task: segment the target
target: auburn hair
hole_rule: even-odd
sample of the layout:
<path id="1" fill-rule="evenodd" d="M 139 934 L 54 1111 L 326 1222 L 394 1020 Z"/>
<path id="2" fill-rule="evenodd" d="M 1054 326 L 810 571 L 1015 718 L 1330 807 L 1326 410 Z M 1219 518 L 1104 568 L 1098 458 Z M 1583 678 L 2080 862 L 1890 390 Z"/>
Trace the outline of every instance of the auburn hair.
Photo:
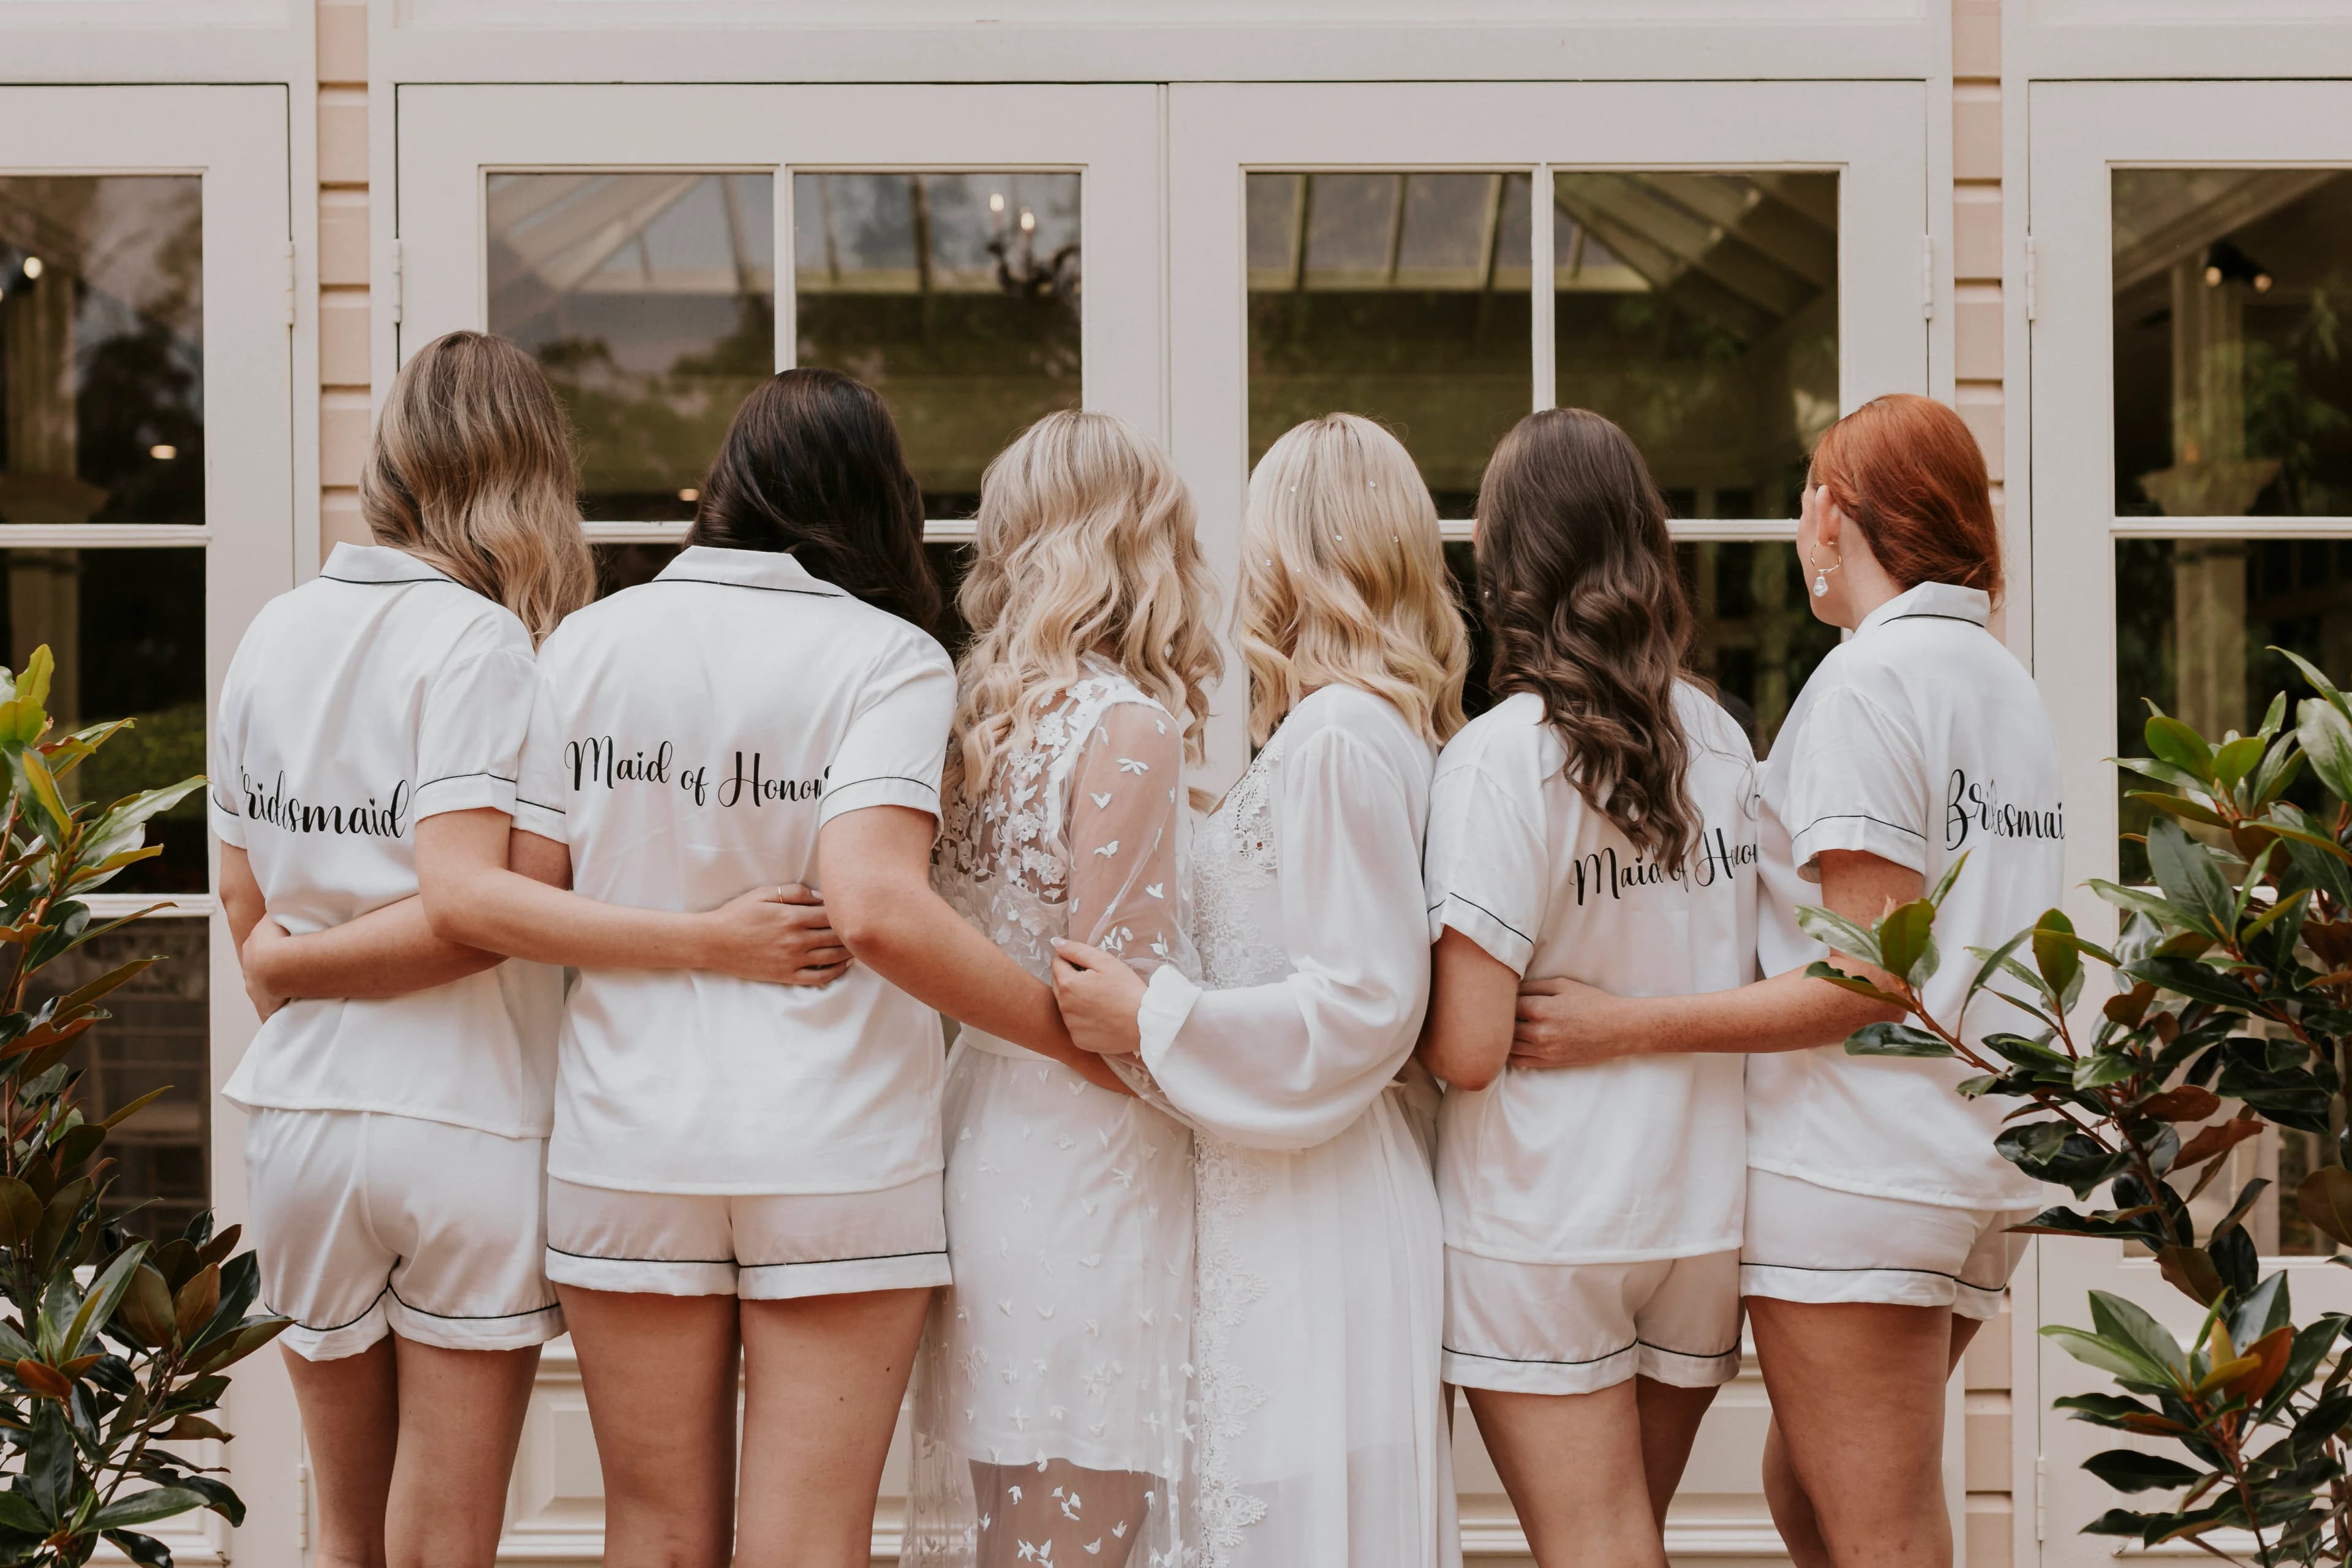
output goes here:
<path id="1" fill-rule="evenodd" d="M 1507 434 L 1486 467 L 1477 502 L 1476 576 L 1494 648 L 1490 684 L 1496 695 L 1532 692 L 1568 747 L 1567 776 L 1588 804 L 1662 865 L 1678 865 L 1698 837 L 1700 823 L 1685 783 L 1692 750 L 1676 710 L 1676 691 L 1695 636 L 1694 617 L 1675 561 L 1663 499 L 1634 442 L 1614 423 L 1589 410 L 1555 408 L 1529 415 Z"/>
<path id="2" fill-rule="evenodd" d="M 537 644 L 593 595 L 594 570 L 577 506 L 579 480 L 570 426 L 537 360 L 507 338 L 461 330 L 425 343 L 399 368 L 376 424 L 359 487 L 362 515 L 375 543 L 402 550 L 515 613 Z"/>
<path id="3" fill-rule="evenodd" d="M 1920 395 L 1893 394 L 1875 398 L 1842 418 L 1822 436 L 1811 460 L 1810 483 L 1826 488 L 1831 500 L 1861 530 L 1875 560 L 1903 589 L 1934 582 L 1981 589 L 1997 600 L 2002 590 L 2000 534 L 1991 506 L 1987 464 L 1972 434 L 1953 408 Z"/>

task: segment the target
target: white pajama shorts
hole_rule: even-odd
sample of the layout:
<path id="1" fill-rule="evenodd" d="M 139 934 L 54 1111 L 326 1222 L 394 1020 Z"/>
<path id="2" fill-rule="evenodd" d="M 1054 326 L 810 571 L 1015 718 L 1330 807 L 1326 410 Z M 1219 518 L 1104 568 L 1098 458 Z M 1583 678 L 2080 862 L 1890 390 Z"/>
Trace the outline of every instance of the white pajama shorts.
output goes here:
<path id="1" fill-rule="evenodd" d="M 511 1138 L 415 1117 L 364 1111 L 257 1109 L 251 1113 L 245 1147 L 262 1304 L 296 1321 L 279 1342 L 311 1362 L 356 1355 L 392 1332 L 414 1342 L 455 1350 L 503 1351 L 539 1345 L 564 1331 L 562 1312 L 543 1273 L 545 1140 Z"/>
<path id="2" fill-rule="evenodd" d="M 1594 1393 L 1639 1375 L 1682 1387 L 1711 1387 L 1731 1380 L 1738 1368 L 1741 1318 L 1738 1253 L 1732 1249 L 1688 1258 L 1627 1262 L 1541 1264 L 1486 1258 L 1447 1247 L 1443 1368 L 1444 1380 L 1457 1386 L 1556 1395 Z"/>
<path id="3" fill-rule="evenodd" d="M 646 1193 L 589 1186 L 550 1178 L 546 1273 L 552 1281 L 585 1289 L 679 1296 L 731 1295 L 745 1300 L 776 1300 L 944 1286 L 950 1282 L 941 1172 L 892 1188 L 859 1193 L 803 1194 L 719 1194 Z"/>
<path id="4" fill-rule="evenodd" d="M 1864 1303 L 1950 1308 L 1958 1317 L 1990 1319 L 2030 1238 L 2008 1228 L 2031 1217 L 2035 1210 L 1970 1209 L 1835 1190 L 1775 1173 L 1750 1169 L 1740 1272 L 1742 1295 L 1815 1304 Z"/>

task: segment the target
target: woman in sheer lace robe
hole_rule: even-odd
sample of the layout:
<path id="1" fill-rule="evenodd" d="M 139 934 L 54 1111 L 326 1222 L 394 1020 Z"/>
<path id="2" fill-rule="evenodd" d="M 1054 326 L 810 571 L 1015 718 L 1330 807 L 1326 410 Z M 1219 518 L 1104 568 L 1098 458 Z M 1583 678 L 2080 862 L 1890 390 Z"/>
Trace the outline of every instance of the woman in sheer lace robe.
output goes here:
<path id="1" fill-rule="evenodd" d="M 917 1370 L 915 1477 L 907 1560 L 919 1568 L 997 1568 L 1002 1563 L 1176 1568 L 1192 1294 L 1192 1200 L 1190 1132 L 1129 1092 L 1097 1056 L 1062 1063 L 967 1028 L 951 1060 L 944 1118 L 951 1288 L 939 1298 Z M 1050 978 L 1053 939 L 1075 933 L 1145 974 L 1163 965 L 1189 974 L 1186 763 L 1198 758 L 1208 687 L 1222 667 L 1209 620 L 1213 584 L 1196 545 L 1192 501 L 1165 455 L 1129 425 L 1101 414 L 1063 412 L 1036 424 L 992 464 L 983 480 L 973 565 L 959 600 L 975 639 L 963 657 L 934 885 L 975 925 L 1038 978 Z"/>
<path id="2" fill-rule="evenodd" d="M 1337 414 L 1293 429 L 1271 447 L 1250 479 L 1237 629 L 1251 676 L 1252 734 L 1263 749 L 1197 837 L 1194 927 L 1202 982 L 1164 968 L 1146 981 L 1095 947 L 1059 943 L 1055 989 L 1076 1043 L 1114 1056 L 1139 1052 L 1151 1088 L 1196 1129 L 1195 1468 L 1192 1539 L 1202 1568 L 1450 1568 L 1460 1556 L 1439 1365 L 1443 1285 L 1440 1215 L 1431 1170 L 1435 1086 L 1412 1058 L 1429 990 L 1421 856 L 1436 746 L 1461 725 L 1466 638 L 1445 575 L 1434 509 L 1409 456 L 1391 435 L 1368 420 Z"/>

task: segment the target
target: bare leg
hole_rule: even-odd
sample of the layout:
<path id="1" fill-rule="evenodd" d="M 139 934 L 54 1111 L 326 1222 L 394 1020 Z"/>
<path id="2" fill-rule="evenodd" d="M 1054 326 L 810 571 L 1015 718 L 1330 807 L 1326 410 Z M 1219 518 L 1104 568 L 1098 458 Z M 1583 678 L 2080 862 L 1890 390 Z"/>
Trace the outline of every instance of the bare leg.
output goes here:
<path id="1" fill-rule="evenodd" d="M 399 1384 L 399 1445 L 384 1525 L 392 1568 L 493 1568 L 502 1531 L 508 1488 L 540 1353 L 538 1347 L 505 1352 L 460 1351 L 428 1346 L 394 1336 Z"/>
<path id="2" fill-rule="evenodd" d="M 971 1465 L 978 1511 L 988 1522 L 981 1529 L 975 1568 L 1012 1568 L 1018 1561 L 1036 1561 L 1049 1543 L 1061 1548 L 1062 1557 L 1054 1561 L 1085 1562 L 1088 1568 L 1123 1568 L 1150 1508 L 1145 1494 L 1159 1489 L 1157 1479 L 1138 1472 L 1096 1470 L 1056 1458 L 1045 1465 L 1003 1466 L 975 1461 Z"/>
<path id="3" fill-rule="evenodd" d="M 1485 1442 L 1527 1534 L 1538 1568 L 1665 1568 L 1662 1540 L 1651 1512 L 1634 1380 L 1592 1393 L 1570 1395 L 1546 1395 L 1470 1388 L 1465 1391 Z"/>
<path id="4" fill-rule="evenodd" d="M 1976 1327 L 1945 1309 L 1862 1303 L 1811 1304 L 1751 1296 L 1747 1304 L 1775 1418 L 1767 1451 L 1766 1487 L 1785 1542 L 1801 1568 L 1950 1568 L 1952 1538 L 1942 1479 L 1944 1386 Z"/>
<path id="5" fill-rule="evenodd" d="M 870 1560 L 872 1520 L 881 1473 L 932 1292 L 906 1289 L 740 1303 L 747 1378 L 736 1562 L 747 1568 L 865 1568 Z"/>
<path id="6" fill-rule="evenodd" d="M 605 1488 L 604 1563 L 611 1568 L 725 1568 L 731 1552 L 739 1304 L 733 1296 L 671 1296 L 600 1291 L 557 1286 L 578 1355 Z"/>
<path id="7" fill-rule="evenodd" d="M 315 1568 L 384 1568 L 386 1507 L 393 1482 L 400 1414 L 394 1348 L 389 1338 L 355 1355 L 315 1363 L 281 1347 L 301 1415 L 319 1513 L 320 1537 L 311 1560 Z"/>
<path id="8" fill-rule="evenodd" d="M 1717 1386 L 1683 1387 L 1640 1376 L 1634 1380 L 1643 1464 L 1654 1521 L 1663 1533 L 1666 1512 L 1678 1487 L 1701 1423 L 1717 1392 Z"/>

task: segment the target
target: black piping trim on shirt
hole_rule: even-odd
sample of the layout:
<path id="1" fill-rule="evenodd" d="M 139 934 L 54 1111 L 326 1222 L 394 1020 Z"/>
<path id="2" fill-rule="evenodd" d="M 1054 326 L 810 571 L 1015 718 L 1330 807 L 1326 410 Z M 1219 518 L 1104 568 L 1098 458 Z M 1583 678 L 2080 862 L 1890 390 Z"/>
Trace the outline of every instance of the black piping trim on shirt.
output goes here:
<path id="1" fill-rule="evenodd" d="M 871 775 L 847 784 L 827 787 L 824 794 L 829 798 L 847 790 L 868 784 L 887 782 L 913 782 L 936 795 L 938 792 L 938 786 L 927 780 L 908 775 Z"/>
<path id="2" fill-rule="evenodd" d="M 1855 819 L 1867 820 L 1925 841 L 1926 835 L 1905 826 L 1886 821 L 1864 813 L 1848 813 L 1844 814 L 1827 814 L 1813 820 L 1802 832 L 1809 833 L 1824 822 L 1833 820 Z"/>
<path id="3" fill-rule="evenodd" d="M 1948 615 L 1931 612 L 1911 612 L 1888 618 L 1880 625 L 1890 624 L 1895 621 L 1917 618 L 1935 618 L 1958 622 L 1984 628 L 1989 623 L 1970 616 Z"/>
<path id="4" fill-rule="evenodd" d="M 1532 942 L 1532 939 L 1494 911 L 1462 895 L 1449 892 L 1444 900 L 1430 906 L 1430 912 L 1434 912 L 1450 901 L 1459 901 L 1485 914 L 1522 940 Z"/>
<path id="5" fill-rule="evenodd" d="M 517 797 L 518 804 L 526 805 L 558 815 L 569 815 L 566 809 L 520 796 L 519 793 Z"/>
<path id="6" fill-rule="evenodd" d="M 356 579 L 321 573 L 320 579 L 358 585 L 399 585 L 436 583 L 463 587 L 464 585 L 448 577 L 436 575 L 394 579 Z"/>
<path id="7" fill-rule="evenodd" d="M 551 1302 L 537 1308 L 513 1312 L 492 1314 L 448 1314 L 435 1312 L 410 1303 L 388 1284 L 386 1289 L 395 1301 L 407 1310 L 427 1317 L 447 1321 L 488 1321 L 533 1316 L 561 1310 L 561 1302 Z"/>
<path id="8" fill-rule="evenodd" d="M 1673 1349 L 1637 1338 L 1625 1346 L 1598 1357 L 1577 1360 L 1549 1358 L 1518 1358 L 1463 1350 L 1445 1344 L 1441 1347 L 1447 1353 L 1472 1359 L 1489 1360 L 1521 1364 L 1538 1364 L 1572 1367 L 1596 1364 L 1632 1353 L 1638 1347 L 1649 1348 L 1659 1352 L 1696 1360 L 1717 1360 L 1735 1356 L 1739 1352 L 1738 1344 L 1721 1352 L 1693 1352 Z"/>
<path id="9" fill-rule="evenodd" d="M 822 597 L 850 597 L 843 591 L 810 588 L 793 588 L 716 580 L 662 575 L 650 580 L 650 584 L 690 584 L 734 587 L 768 592 Z"/>
<path id="10" fill-rule="evenodd" d="M 427 781 L 417 786 L 419 790 L 446 782 L 453 782 L 474 778 L 486 777 L 511 784 L 517 783 L 516 779 L 487 771 L 442 776 Z"/>
<path id="11" fill-rule="evenodd" d="M 775 1263 L 743 1263 L 733 1258 L 669 1258 L 588 1254 L 571 1251 L 548 1243 L 545 1250 L 568 1258 L 587 1261 L 606 1261 L 668 1265 L 729 1265 L 739 1269 L 799 1268 L 849 1262 L 889 1260 L 905 1258 L 944 1256 L 947 1248 L 829 1258 L 814 1258 Z"/>
<path id="12" fill-rule="evenodd" d="M 1857 1266 L 1850 1267 L 1811 1266 L 1756 1262 L 1743 1257 L 1739 1263 L 1742 1268 L 1777 1268 L 1790 1271 L 1906 1274 L 1944 1279 L 1966 1289 L 1997 1295 L 2005 1287 L 1983 1285 L 1969 1281 L 1958 1275 L 1937 1270 L 1890 1266 Z"/>

